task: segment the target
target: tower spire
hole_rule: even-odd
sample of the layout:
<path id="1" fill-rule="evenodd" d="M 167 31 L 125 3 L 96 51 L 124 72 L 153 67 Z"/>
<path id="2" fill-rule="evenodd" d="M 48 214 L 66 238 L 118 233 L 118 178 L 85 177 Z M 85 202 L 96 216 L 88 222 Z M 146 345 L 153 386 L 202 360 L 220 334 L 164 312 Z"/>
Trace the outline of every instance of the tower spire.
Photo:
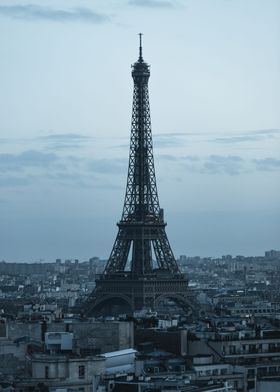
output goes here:
<path id="1" fill-rule="evenodd" d="M 140 33 L 139 34 L 139 60 L 142 61 L 143 61 L 142 52 L 142 35 L 144 34 Z"/>

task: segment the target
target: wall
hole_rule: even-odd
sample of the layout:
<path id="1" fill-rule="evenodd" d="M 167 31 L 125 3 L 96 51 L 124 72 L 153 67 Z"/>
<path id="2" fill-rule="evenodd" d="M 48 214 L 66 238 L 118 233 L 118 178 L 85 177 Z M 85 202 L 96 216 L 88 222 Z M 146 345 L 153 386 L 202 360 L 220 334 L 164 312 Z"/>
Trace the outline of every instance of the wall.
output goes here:
<path id="1" fill-rule="evenodd" d="M 135 341 L 136 345 L 142 343 L 152 341 L 157 348 L 180 355 L 187 355 L 187 336 L 188 330 L 165 331 L 150 329 L 139 329 L 135 331 Z"/>
<path id="2" fill-rule="evenodd" d="M 35 322 L 33 323 L 29 322 L 9 321 L 8 324 L 8 338 L 12 340 L 25 336 L 28 336 L 33 339 L 39 341 L 41 341 L 42 329 L 42 323 L 40 322 Z"/>
<path id="3" fill-rule="evenodd" d="M 134 331 L 132 322 L 91 322 L 87 321 L 83 322 L 75 322 L 71 323 L 52 323 L 47 325 L 47 331 L 50 332 L 54 331 L 59 332 L 73 332 L 75 341 L 76 341 L 78 347 L 93 347 L 100 348 L 102 353 L 120 350 L 130 348 L 134 346 Z"/>
<path id="4" fill-rule="evenodd" d="M 258 381 L 257 384 L 256 392 L 280 392 L 280 381 Z"/>

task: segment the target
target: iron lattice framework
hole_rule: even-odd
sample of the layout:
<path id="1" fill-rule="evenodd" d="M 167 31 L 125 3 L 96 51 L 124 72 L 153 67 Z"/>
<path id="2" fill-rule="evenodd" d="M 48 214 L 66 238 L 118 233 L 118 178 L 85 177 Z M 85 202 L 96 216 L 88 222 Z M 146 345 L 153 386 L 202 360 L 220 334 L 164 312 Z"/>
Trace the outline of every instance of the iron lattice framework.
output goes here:
<path id="1" fill-rule="evenodd" d="M 110 256 L 102 276 L 96 282 L 96 288 L 88 300 L 87 309 L 93 309 L 106 300 L 111 300 L 117 297 L 127 302 L 133 310 L 147 306 L 154 308 L 159 297 L 166 296 L 175 298 L 182 305 L 187 306 L 187 299 L 189 295 L 187 291 L 187 281 L 184 275 L 180 272 L 165 231 L 165 225 L 163 211 L 160 207 L 157 189 L 154 163 L 149 100 L 148 83 L 150 75 L 149 65 L 143 60 L 141 38 L 140 34 L 139 60 L 132 66 L 132 75 L 134 83 L 132 118 L 128 173 L 126 191 L 122 216 L 118 226 L 118 233 Z"/>

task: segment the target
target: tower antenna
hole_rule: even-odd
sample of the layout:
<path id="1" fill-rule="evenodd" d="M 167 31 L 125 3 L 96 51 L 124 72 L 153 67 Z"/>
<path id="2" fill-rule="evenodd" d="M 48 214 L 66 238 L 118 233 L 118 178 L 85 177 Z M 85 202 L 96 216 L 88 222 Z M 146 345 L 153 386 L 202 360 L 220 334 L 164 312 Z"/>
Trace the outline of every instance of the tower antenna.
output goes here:
<path id="1" fill-rule="evenodd" d="M 139 42 L 140 40 L 139 45 L 139 59 L 142 60 L 143 60 L 142 53 L 142 35 L 144 34 L 140 33 L 139 34 Z"/>

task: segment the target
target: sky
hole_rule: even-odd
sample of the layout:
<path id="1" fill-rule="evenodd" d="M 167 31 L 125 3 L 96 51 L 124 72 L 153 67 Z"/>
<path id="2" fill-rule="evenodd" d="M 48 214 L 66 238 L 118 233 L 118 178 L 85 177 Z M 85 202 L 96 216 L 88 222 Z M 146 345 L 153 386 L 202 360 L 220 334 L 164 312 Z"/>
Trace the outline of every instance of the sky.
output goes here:
<path id="1" fill-rule="evenodd" d="M 219 257 L 224 254 L 263 255 L 265 250 L 280 249 L 280 56 L 279 48 L 280 30 L 280 0 L 4 0 L 0 2 L 0 261 L 53 261 L 57 258 L 86 260 L 94 256 L 108 259 L 117 231 L 116 223 L 121 218 L 127 175 L 133 84 L 130 65 L 138 58 L 138 33 L 143 32 L 143 57 L 152 66 L 149 85 L 155 164 L 160 203 L 165 212 L 168 236 L 175 255 Z"/>

